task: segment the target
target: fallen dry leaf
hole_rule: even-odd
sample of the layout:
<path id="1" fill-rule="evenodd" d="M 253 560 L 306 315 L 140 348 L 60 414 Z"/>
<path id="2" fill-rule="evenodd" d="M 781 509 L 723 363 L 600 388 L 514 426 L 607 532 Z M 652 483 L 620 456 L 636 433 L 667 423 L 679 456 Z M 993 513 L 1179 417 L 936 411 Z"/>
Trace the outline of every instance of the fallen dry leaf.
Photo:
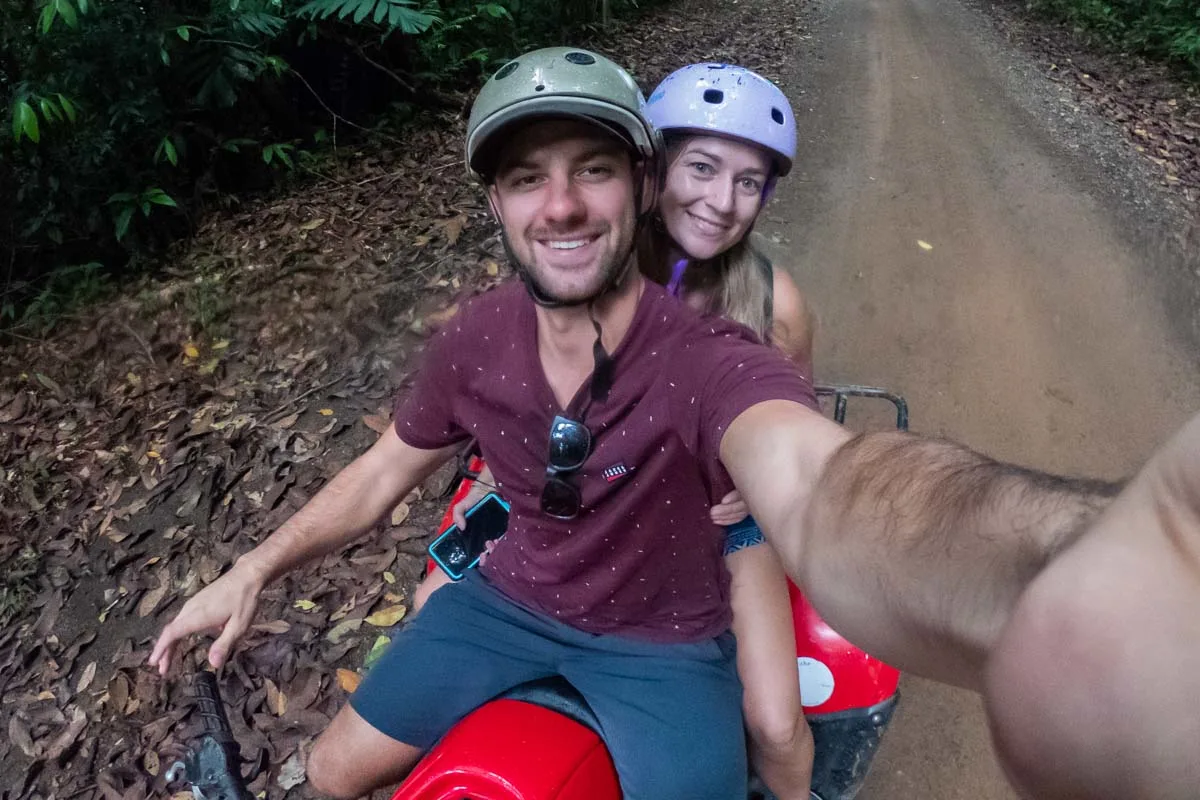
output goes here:
<path id="1" fill-rule="evenodd" d="M 274 429 L 284 430 L 290 428 L 298 421 L 300 414 L 297 412 L 287 416 L 271 425 Z"/>
<path id="2" fill-rule="evenodd" d="M 36 749 L 29 728 L 15 713 L 10 719 L 9 724 L 9 737 L 11 742 L 18 747 L 29 757 L 36 757 Z"/>
<path id="3" fill-rule="evenodd" d="M 442 228 L 449 246 L 454 246 L 457 242 L 463 230 L 467 223 L 467 217 L 461 214 L 453 218 L 446 220 L 440 220 L 437 224 Z"/>
<path id="4" fill-rule="evenodd" d="M 65 730 L 50 744 L 45 753 L 45 759 L 54 760 L 70 749 L 87 725 L 87 716 L 78 706 L 73 706 L 71 718 Z"/>
<path id="5" fill-rule="evenodd" d="M 323 225 L 327 221 L 323 218 L 317 218 L 304 223 L 298 226 L 301 231 L 311 231 Z"/>
<path id="6" fill-rule="evenodd" d="M 362 626 L 363 619 L 349 619 L 341 622 L 335 626 L 327 633 L 325 638 L 333 644 L 338 644 L 348 634 L 357 630 Z"/>
<path id="7" fill-rule="evenodd" d="M 153 776 L 158 776 L 160 769 L 160 759 L 156 751 L 149 751 L 144 754 L 143 763 L 146 772 Z"/>
<path id="8" fill-rule="evenodd" d="M 152 614 L 164 598 L 168 590 L 168 584 L 164 581 L 161 585 L 147 592 L 142 598 L 137 607 L 137 612 L 138 616 L 143 618 Z"/>
<path id="9" fill-rule="evenodd" d="M 93 661 L 87 665 L 82 674 L 76 688 L 76 694 L 83 693 L 91 684 L 95 676 L 97 667 L 97 662 Z"/>
<path id="10" fill-rule="evenodd" d="M 274 620 L 274 621 L 263 623 L 258 623 L 251 626 L 252 631 L 269 633 L 278 635 L 288 632 L 291 627 L 290 623 L 283 620 Z"/>
<path id="11" fill-rule="evenodd" d="M 268 710 L 277 717 L 286 713 L 287 707 L 287 695 L 270 679 L 266 679 L 265 684 Z"/>
<path id="12" fill-rule="evenodd" d="M 113 676 L 108 685 L 108 691 L 110 699 L 111 708 L 118 713 L 122 714 L 126 713 L 126 708 L 130 699 L 131 689 L 128 679 L 123 672 L 118 671 Z"/>
<path id="13" fill-rule="evenodd" d="M 303 755 L 303 747 L 300 747 L 282 766 L 276 780 L 277 784 L 287 792 L 306 781 L 306 773 Z"/>
<path id="14" fill-rule="evenodd" d="M 400 502 L 393 510 L 391 516 L 391 526 L 397 527 L 403 524 L 407 519 L 410 513 L 410 508 L 409 504 L 405 502 Z"/>
<path id="15" fill-rule="evenodd" d="M 407 612 L 406 606 L 402 605 L 394 605 L 373 613 L 364 620 L 370 624 L 377 627 L 389 627 L 394 625 L 404 618 Z"/>
<path id="16" fill-rule="evenodd" d="M 928 251 L 933 249 L 932 245 L 922 240 L 917 240 L 918 246 L 923 250 Z"/>
<path id="17" fill-rule="evenodd" d="M 346 693 L 353 693 L 358 687 L 363 679 L 362 675 L 354 671 L 342 668 L 338 668 L 336 672 L 338 684 Z"/>
<path id="18" fill-rule="evenodd" d="M 313 601 L 309 599 L 300 599 L 293 602 L 293 607 L 302 611 L 311 611 L 317 608 L 317 604 Z"/>
<path id="19" fill-rule="evenodd" d="M 332 408 L 323 408 L 318 410 L 318 414 L 322 416 L 332 416 L 334 412 Z"/>

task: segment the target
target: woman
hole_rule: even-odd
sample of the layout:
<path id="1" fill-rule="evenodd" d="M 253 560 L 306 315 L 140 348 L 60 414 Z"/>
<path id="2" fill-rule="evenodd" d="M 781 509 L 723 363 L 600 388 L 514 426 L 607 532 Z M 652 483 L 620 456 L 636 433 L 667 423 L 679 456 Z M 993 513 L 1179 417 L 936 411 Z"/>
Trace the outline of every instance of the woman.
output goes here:
<path id="1" fill-rule="evenodd" d="M 645 272 L 691 305 L 738 321 L 785 352 L 811 378 L 813 320 L 801 294 L 786 270 L 776 270 L 752 241 L 752 229 L 777 180 L 789 171 L 796 151 L 796 127 L 790 103 L 776 86 L 750 70 L 729 65 L 695 64 L 672 73 L 655 89 L 646 106 L 647 117 L 665 137 L 668 175 L 659 206 L 659 223 L 647 236 L 638 258 Z M 732 577 L 733 630 L 738 642 L 738 670 L 744 686 L 743 703 L 752 761 L 760 777 L 780 800 L 807 798 L 812 765 L 812 742 L 801 704 L 790 599 L 783 569 L 735 491 L 710 511 L 714 522 L 727 526 L 726 562 Z"/>
<path id="2" fill-rule="evenodd" d="M 796 147 L 795 121 L 787 98 L 773 84 L 749 70 L 726 65 L 700 64 L 683 68 L 665 79 L 646 104 L 647 117 L 665 135 L 668 165 L 658 218 L 639 248 L 639 263 L 648 277 L 666 285 L 686 303 L 742 323 L 787 353 L 806 374 L 811 368 L 812 322 L 803 298 L 787 272 L 773 269 L 768 259 L 751 242 L 750 232 L 777 179 L 789 171 Z M 738 642 L 738 668 L 744 687 L 744 708 L 752 761 L 759 775 L 780 800 L 807 799 L 812 763 L 812 740 L 801 707 L 791 610 L 785 574 L 735 491 L 710 511 L 713 522 L 727 527 L 726 562 L 732 578 L 733 629 Z M 465 525 L 464 511 L 492 486 L 486 469 L 473 492 L 453 509 L 456 524 Z M 416 608 L 449 579 L 437 569 L 418 588 L 413 600 Z"/>

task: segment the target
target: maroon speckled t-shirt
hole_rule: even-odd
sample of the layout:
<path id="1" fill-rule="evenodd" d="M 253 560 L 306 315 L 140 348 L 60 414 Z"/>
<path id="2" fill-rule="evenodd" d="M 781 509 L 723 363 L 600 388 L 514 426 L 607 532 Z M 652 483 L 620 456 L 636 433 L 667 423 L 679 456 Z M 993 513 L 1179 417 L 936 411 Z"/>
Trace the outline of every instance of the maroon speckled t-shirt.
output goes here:
<path id="1" fill-rule="evenodd" d="M 584 631 L 668 642 L 695 641 L 715 636 L 730 627 L 729 577 L 722 558 L 724 530 L 709 521 L 709 506 L 732 487 L 718 458 L 722 434 L 736 417 L 755 403 L 784 398 L 817 407 L 810 381 L 776 350 L 758 343 L 746 328 L 694 312 L 648 281 L 627 334 L 614 353 L 614 381 L 607 401 L 592 404 L 584 420 L 593 434 L 593 453 L 572 479 L 582 490 L 583 511 L 569 522 L 540 513 L 551 420 L 560 411 L 537 356 L 535 307 L 519 282 L 512 281 L 473 299 L 431 340 L 413 390 L 397 402 L 395 425 L 400 438 L 414 447 L 433 449 L 475 437 L 511 509 L 508 531 L 481 568 L 488 581 L 512 600 Z M 589 394 L 587 381 L 566 411 L 575 419 Z"/>

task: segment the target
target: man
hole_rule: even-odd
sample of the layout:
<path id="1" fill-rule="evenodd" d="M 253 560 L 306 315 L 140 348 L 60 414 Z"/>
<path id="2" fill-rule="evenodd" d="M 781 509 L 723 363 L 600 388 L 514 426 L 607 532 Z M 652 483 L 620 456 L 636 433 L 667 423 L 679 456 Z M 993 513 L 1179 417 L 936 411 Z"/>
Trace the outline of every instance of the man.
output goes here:
<path id="1" fill-rule="evenodd" d="M 834 625 L 869 650 L 909 670 L 986 692 L 1001 751 L 1019 784 L 1045 797 L 1086 796 L 1111 777 L 1137 797 L 1182 797 L 1195 767 L 1177 755 L 1197 736 L 1197 725 L 1175 718 L 1167 747 L 1139 744 L 1135 769 L 1120 771 L 1110 745 L 1124 729 L 1143 734 L 1128 700 L 1093 717 L 1112 724 L 1099 749 L 1068 724 L 1094 685 L 1120 699 L 1139 695 L 1118 679 L 1138 672 L 1081 672 L 1072 692 L 1051 693 L 1065 681 L 1041 674 L 1047 642 L 1065 641 L 1076 664 L 1095 660 L 1096 629 L 1073 596 L 1096 597 L 1087 572 L 1127 546 L 1129 518 L 1152 534 L 1173 531 L 1142 558 L 1133 574 L 1112 576 L 1122 586 L 1164 564 L 1163 601 L 1176 611 L 1165 629 L 1146 634 L 1195 666 L 1200 637 L 1185 610 L 1197 593 L 1197 550 L 1200 422 L 1164 451 L 1095 528 L 1083 535 L 1116 493 L 1113 487 L 1053 478 L 988 460 L 953 444 L 897 434 L 852 435 L 814 412 L 810 387 L 771 351 L 746 342 L 739 329 L 701 321 L 642 280 L 632 262 L 633 234 L 654 200 L 653 135 L 642 122 L 633 81 L 610 62 L 584 51 L 557 49 L 523 55 L 492 76 L 472 111 L 467 147 L 470 166 L 482 177 L 528 297 L 508 285 L 475 300 L 434 340 L 414 393 L 397 408 L 396 426 L 272 536 L 187 604 L 164 630 L 149 660 L 164 673 L 181 636 L 220 629 L 209 659 L 219 666 L 250 623 L 261 587 L 293 567 L 345 544 L 365 532 L 470 435 L 475 435 L 514 509 L 508 534 L 479 574 L 435 594 L 319 740 L 310 759 L 310 782 L 332 796 L 353 797 L 403 774 L 457 717 L 516 682 L 553 673 L 571 679 L 599 715 L 627 797 L 735 797 L 744 791 L 744 755 L 717 533 L 704 521 L 726 468 L 791 572 Z M 1198 668 L 1157 691 L 1162 711 L 1197 688 Z M 1078 640 L 1062 639 L 1062 629 L 1077 624 Z M 616 482 L 602 476 L 610 467 L 624 467 Z M 443 676 L 453 661 L 453 690 Z"/>
<path id="2" fill-rule="evenodd" d="M 782 357 L 733 324 L 705 319 L 642 278 L 633 255 L 636 236 L 652 209 L 659 184 L 657 135 L 641 115 L 642 96 L 632 78 L 609 60 L 585 51 L 555 48 L 524 55 L 497 72 L 474 103 L 467 138 L 468 166 L 482 179 L 522 282 L 512 282 L 473 300 L 431 341 L 413 393 L 397 405 L 394 427 L 279 530 L 189 603 L 165 630 L 150 660 L 165 669 L 175 640 L 190 632 L 224 626 L 209 658 L 219 664 L 250 620 L 260 588 L 289 569 L 360 536 L 469 437 L 474 436 L 512 507 L 507 534 L 478 572 L 436 593 L 403 631 L 314 746 L 307 777 L 319 791 L 354 798 L 405 774 L 453 723 L 486 700 L 529 680 L 561 674 L 584 696 L 600 723 L 627 798 L 725 799 L 745 795 L 747 768 L 721 530 L 708 521 L 708 506 L 731 488 L 720 464 L 721 437 L 734 418 L 765 400 L 783 401 L 836 432 L 816 411 L 811 385 Z"/>

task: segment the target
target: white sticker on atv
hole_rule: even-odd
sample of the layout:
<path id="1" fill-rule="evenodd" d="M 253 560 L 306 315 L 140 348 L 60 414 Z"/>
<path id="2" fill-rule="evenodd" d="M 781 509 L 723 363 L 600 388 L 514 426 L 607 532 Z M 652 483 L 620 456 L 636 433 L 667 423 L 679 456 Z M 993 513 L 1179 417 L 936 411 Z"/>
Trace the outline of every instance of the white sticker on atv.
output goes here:
<path id="1" fill-rule="evenodd" d="M 802 705 L 806 707 L 815 707 L 824 704 L 833 694 L 835 683 L 833 673 L 823 662 L 809 657 L 798 657 L 799 676 Z"/>

